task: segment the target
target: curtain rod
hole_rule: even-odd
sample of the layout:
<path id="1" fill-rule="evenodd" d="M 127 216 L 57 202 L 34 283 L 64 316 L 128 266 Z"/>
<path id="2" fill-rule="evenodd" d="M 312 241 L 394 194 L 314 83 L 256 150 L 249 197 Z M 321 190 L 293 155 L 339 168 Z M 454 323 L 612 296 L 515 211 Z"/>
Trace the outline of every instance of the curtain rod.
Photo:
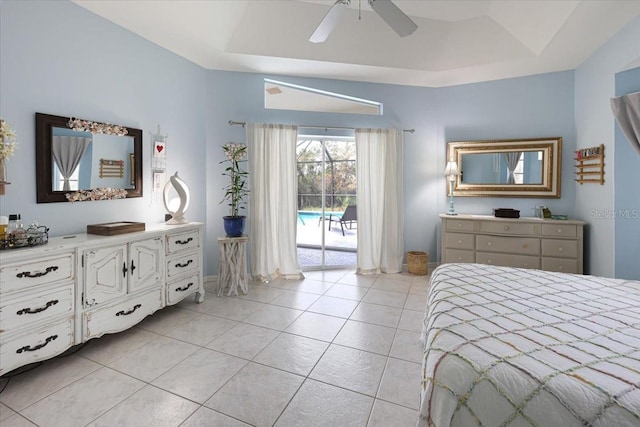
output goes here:
<path id="1" fill-rule="evenodd" d="M 303 125 L 299 125 L 298 127 L 308 128 L 323 129 L 334 129 L 341 130 L 339 129 L 348 130 L 354 130 L 354 128 L 350 127 L 345 127 L 325 126 Z M 240 121 L 229 120 L 227 125 L 241 125 L 243 128 L 246 124 L 246 122 Z M 416 129 L 403 129 L 403 133 L 404 132 L 414 133 Z"/>

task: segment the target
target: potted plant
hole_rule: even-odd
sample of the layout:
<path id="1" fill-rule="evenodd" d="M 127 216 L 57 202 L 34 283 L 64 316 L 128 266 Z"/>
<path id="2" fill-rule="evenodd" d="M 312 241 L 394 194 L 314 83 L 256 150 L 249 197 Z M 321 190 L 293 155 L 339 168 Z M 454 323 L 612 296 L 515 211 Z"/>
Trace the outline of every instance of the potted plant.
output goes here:
<path id="1" fill-rule="evenodd" d="M 224 154 L 228 158 L 220 163 L 229 163 L 222 175 L 230 178 L 229 185 L 224 188 L 225 192 L 223 199 L 220 203 L 227 201 L 230 208 L 230 215 L 223 217 L 225 233 L 229 237 L 237 237 L 241 236 L 244 230 L 246 216 L 240 215 L 240 210 L 244 209 L 245 197 L 249 192 L 246 186 L 246 180 L 248 173 L 240 167 L 242 162 L 246 162 L 247 148 L 246 144 L 234 143 L 228 143 L 223 146 Z"/>

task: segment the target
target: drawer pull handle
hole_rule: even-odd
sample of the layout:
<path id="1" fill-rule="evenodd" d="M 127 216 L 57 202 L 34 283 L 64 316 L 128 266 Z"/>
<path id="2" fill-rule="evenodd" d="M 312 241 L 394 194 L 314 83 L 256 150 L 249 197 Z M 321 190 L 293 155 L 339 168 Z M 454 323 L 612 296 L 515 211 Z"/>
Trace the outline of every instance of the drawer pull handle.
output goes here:
<path id="1" fill-rule="evenodd" d="M 492 242 L 488 242 L 487 245 L 488 246 L 492 246 Z"/>
<path id="2" fill-rule="evenodd" d="M 30 314 L 35 314 L 44 311 L 50 307 L 57 304 L 60 301 L 56 300 L 49 300 L 45 305 L 45 306 L 35 309 L 29 308 L 24 308 L 16 312 L 17 315 Z"/>
<path id="3" fill-rule="evenodd" d="M 136 268 L 136 266 L 134 264 L 133 260 L 131 260 L 131 264 L 130 269 L 131 273 L 133 274 L 133 273 Z"/>
<path id="4" fill-rule="evenodd" d="M 562 229 L 560 228 L 558 228 L 557 231 L 558 233 L 562 233 Z"/>
<path id="5" fill-rule="evenodd" d="M 31 352 L 36 351 L 44 347 L 50 342 L 58 338 L 58 335 L 54 335 L 47 337 L 44 343 L 32 347 L 28 345 L 20 348 L 16 350 L 16 353 Z"/>
<path id="6" fill-rule="evenodd" d="M 174 243 L 181 245 L 187 244 L 193 240 L 193 239 L 194 238 L 190 237 L 186 240 L 178 240 Z"/>
<path id="7" fill-rule="evenodd" d="M 58 266 L 51 266 L 46 268 L 44 272 L 38 272 L 32 273 L 28 271 L 20 273 L 19 272 L 16 276 L 19 278 L 36 278 L 44 276 L 49 273 L 58 269 Z"/>
<path id="8" fill-rule="evenodd" d="M 175 267 L 183 268 L 186 267 L 192 263 L 193 261 L 194 260 L 190 259 L 185 263 L 179 263 L 175 264 Z"/>
<path id="9" fill-rule="evenodd" d="M 528 244 L 524 243 L 526 244 L 523 244 L 523 248 L 526 248 L 524 249 L 528 248 Z"/>
<path id="10" fill-rule="evenodd" d="M 504 226 L 504 230 L 507 231 L 511 228 L 508 226 Z"/>
<path id="11" fill-rule="evenodd" d="M 189 282 L 185 287 L 182 287 L 176 288 L 176 292 L 182 292 L 187 290 L 192 286 L 195 284 L 193 282 Z"/>
<path id="12" fill-rule="evenodd" d="M 126 262 L 123 262 L 123 266 L 122 270 L 123 274 L 123 277 L 126 277 L 126 274 L 128 270 L 126 264 Z"/>
<path id="13" fill-rule="evenodd" d="M 457 244 L 458 242 L 458 244 L 462 244 L 462 240 L 458 240 Z"/>
<path id="14" fill-rule="evenodd" d="M 137 304 L 130 310 L 125 312 L 124 310 L 120 311 L 117 314 L 116 312 L 116 316 L 124 316 L 129 315 L 133 313 L 138 309 L 141 308 L 141 304 Z"/>
<path id="15" fill-rule="evenodd" d="M 562 246 L 561 248 L 560 246 L 558 249 L 559 252 L 562 252 L 563 250 Z"/>

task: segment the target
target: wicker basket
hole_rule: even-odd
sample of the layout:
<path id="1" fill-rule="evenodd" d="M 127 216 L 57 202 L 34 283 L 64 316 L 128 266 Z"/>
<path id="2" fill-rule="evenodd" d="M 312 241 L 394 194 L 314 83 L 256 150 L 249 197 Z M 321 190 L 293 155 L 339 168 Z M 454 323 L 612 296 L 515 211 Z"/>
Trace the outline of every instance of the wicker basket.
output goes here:
<path id="1" fill-rule="evenodd" d="M 408 251 L 407 254 L 407 260 L 408 270 L 410 274 L 419 275 L 428 275 L 428 253 L 424 252 L 416 251 Z"/>

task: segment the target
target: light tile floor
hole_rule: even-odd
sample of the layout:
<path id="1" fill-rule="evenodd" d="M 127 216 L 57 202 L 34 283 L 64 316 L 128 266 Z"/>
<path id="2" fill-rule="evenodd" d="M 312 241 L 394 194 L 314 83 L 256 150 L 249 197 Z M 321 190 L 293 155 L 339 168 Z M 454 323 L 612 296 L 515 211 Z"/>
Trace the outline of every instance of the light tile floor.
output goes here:
<path id="1" fill-rule="evenodd" d="M 403 274 L 358 277 L 351 271 L 305 272 L 306 280 L 252 284 L 247 295 L 236 297 L 216 297 L 215 283 L 208 283 L 205 301 L 198 305 L 191 298 L 154 314 L 130 330 L 93 340 L 77 350 L 40 364 L 22 373 L 15 371 L 0 381 L 0 426 L 5 427 L 40 426 L 184 426 L 341 426 L 416 426 L 419 397 L 422 353 L 420 334 L 429 277 Z"/>

